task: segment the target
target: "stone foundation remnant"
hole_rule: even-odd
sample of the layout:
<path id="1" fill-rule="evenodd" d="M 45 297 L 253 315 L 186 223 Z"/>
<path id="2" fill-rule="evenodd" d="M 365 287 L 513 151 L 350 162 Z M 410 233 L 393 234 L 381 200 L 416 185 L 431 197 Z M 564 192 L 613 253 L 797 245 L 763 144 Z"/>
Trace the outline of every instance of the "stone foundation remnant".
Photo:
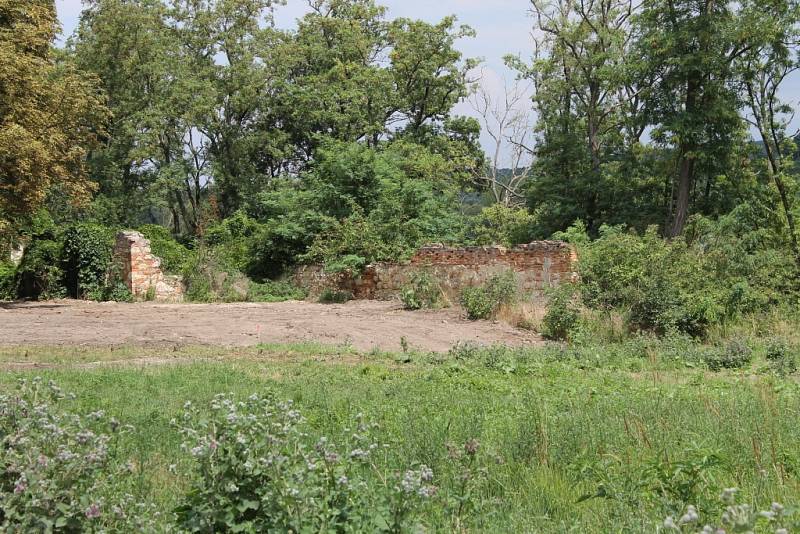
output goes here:
<path id="1" fill-rule="evenodd" d="M 184 289 L 181 277 L 164 274 L 161 269 L 161 259 L 152 254 L 149 241 L 141 233 L 134 231 L 121 231 L 116 236 L 114 255 L 115 264 L 119 270 L 123 280 L 136 300 L 183 301 Z"/>
<path id="2" fill-rule="evenodd" d="M 576 264 L 577 256 L 574 248 L 566 243 L 555 241 L 538 241 L 509 248 L 496 246 L 450 248 L 440 244 L 428 245 L 422 248 L 406 263 L 377 263 L 368 265 L 360 275 L 352 276 L 346 273 L 326 273 L 321 265 L 306 265 L 297 269 L 291 279 L 294 284 L 309 289 L 309 298 L 316 298 L 326 289 L 350 291 L 356 299 L 390 300 L 397 297 L 415 272 L 425 269 L 435 277 L 448 297 L 457 300 L 465 287 L 483 284 L 493 276 L 511 270 L 516 274 L 519 292 L 536 297 L 542 296 L 545 289 L 556 286 L 563 282 L 577 280 Z"/>

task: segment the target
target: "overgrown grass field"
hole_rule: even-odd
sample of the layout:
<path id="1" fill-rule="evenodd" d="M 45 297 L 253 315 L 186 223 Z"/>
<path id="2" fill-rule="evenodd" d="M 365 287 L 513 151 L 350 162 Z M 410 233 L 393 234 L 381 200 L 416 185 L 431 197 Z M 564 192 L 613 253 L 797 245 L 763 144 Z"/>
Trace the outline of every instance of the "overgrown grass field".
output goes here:
<path id="1" fill-rule="evenodd" d="M 432 467 L 436 493 L 419 509 L 419 522 L 431 531 L 506 532 L 653 532 L 663 530 L 666 516 L 680 517 L 689 505 L 697 506 L 701 524 L 718 522 L 724 506 L 718 498 L 724 488 L 739 487 L 738 500 L 765 511 L 776 501 L 790 509 L 800 501 L 800 385 L 795 377 L 776 375 L 759 355 L 747 369 L 713 372 L 671 355 L 662 341 L 655 350 L 632 346 L 614 354 L 601 348 L 575 352 L 558 346 L 525 351 L 457 347 L 448 355 L 359 353 L 340 347 L 304 346 L 212 351 L 183 349 L 177 364 L 46 368 L 12 370 L 0 376 L 0 388 L 10 393 L 18 379 L 40 376 L 77 395 L 64 406 L 81 414 L 101 410 L 134 428 L 111 449 L 112 462 L 129 465 L 133 473 L 127 489 L 139 502 L 151 502 L 163 513 L 161 526 L 168 531 L 170 512 L 181 504 L 196 472 L 193 458 L 181 448 L 182 437 L 170 422 L 181 417 L 187 400 L 204 413 L 216 394 L 229 393 L 241 400 L 255 393 L 293 401 L 315 435 L 342 437 L 358 413 L 376 424 L 380 440 L 389 445 L 378 464 L 385 473 L 421 465 Z M 4 349 L 2 361 L 60 362 L 59 349 Z M 153 356 L 153 350 L 130 348 L 111 356 L 109 350 L 83 350 L 84 362 Z"/>

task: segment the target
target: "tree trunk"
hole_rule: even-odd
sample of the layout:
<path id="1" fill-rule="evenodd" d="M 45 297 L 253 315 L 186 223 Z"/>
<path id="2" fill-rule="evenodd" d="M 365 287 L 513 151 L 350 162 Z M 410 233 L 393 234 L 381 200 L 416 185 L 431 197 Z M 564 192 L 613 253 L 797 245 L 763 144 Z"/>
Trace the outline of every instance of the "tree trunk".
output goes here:
<path id="1" fill-rule="evenodd" d="M 674 213 L 671 227 L 669 232 L 668 237 L 676 237 L 682 233 L 688 216 L 690 197 L 694 172 L 694 159 L 686 156 L 682 156 L 680 164 Z"/>
<path id="2" fill-rule="evenodd" d="M 688 216 L 691 193 L 694 180 L 695 161 L 693 152 L 695 147 L 690 141 L 682 139 L 680 143 L 680 157 L 677 181 L 677 191 L 672 222 L 666 237 L 676 237 L 682 233 Z M 685 112 L 690 116 L 696 111 L 697 95 L 700 84 L 699 80 L 695 76 L 688 78 L 685 100 Z"/>

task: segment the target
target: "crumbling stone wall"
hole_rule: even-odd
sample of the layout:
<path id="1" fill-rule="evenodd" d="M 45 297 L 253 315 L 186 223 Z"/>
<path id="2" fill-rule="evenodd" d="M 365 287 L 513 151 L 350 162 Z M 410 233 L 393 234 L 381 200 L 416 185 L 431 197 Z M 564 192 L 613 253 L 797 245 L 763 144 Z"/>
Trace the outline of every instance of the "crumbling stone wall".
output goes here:
<path id="1" fill-rule="evenodd" d="M 115 263 L 124 281 L 135 299 L 141 300 L 149 298 L 161 301 L 181 301 L 185 292 L 181 278 L 177 276 L 165 275 L 161 269 L 161 259 L 153 255 L 150 248 L 150 242 L 141 233 L 133 231 L 122 231 L 117 234 L 114 252 Z"/>
<path id="2" fill-rule="evenodd" d="M 435 276 L 448 297 L 457 299 L 463 288 L 484 283 L 493 276 L 511 270 L 516 274 L 520 292 L 540 297 L 545 289 L 577 278 L 576 269 L 577 256 L 574 249 L 566 243 L 554 241 L 539 241 L 507 248 L 501 246 L 452 248 L 442 245 L 430 245 L 422 248 L 406 264 L 378 263 L 367 266 L 362 274 L 356 277 L 341 273 L 328 274 L 318 265 L 302 266 L 295 273 L 292 280 L 295 284 L 307 288 L 311 298 L 315 298 L 326 288 L 349 291 L 358 299 L 370 299 L 387 300 L 396 297 L 407 283 L 414 272 L 425 269 Z"/>

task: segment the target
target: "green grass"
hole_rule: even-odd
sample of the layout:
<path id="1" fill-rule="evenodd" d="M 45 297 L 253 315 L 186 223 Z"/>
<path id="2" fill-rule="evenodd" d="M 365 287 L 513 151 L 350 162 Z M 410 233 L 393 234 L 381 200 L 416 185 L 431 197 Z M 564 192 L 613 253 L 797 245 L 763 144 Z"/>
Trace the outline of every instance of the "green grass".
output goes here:
<path id="1" fill-rule="evenodd" d="M 116 451 L 120 462 L 132 460 L 137 471 L 137 497 L 154 501 L 165 511 L 175 506 L 186 487 L 191 462 L 180 450 L 180 438 L 169 422 L 180 415 L 186 399 L 203 406 L 217 393 L 251 394 L 273 392 L 280 398 L 293 399 L 317 432 L 336 436 L 358 411 L 380 424 L 382 435 L 393 446 L 389 461 L 398 468 L 421 462 L 434 468 L 442 496 L 456 490 L 458 475 L 448 457 L 448 443 L 460 446 L 473 437 L 481 442 L 479 461 L 484 474 L 472 499 L 476 507 L 466 519 L 464 530 L 478 532 L 653 532 L 678 501 L 671 492 L 681 487 L 680 462 L 699 465 L 703 457 L 719 457 L 717 466 L 699 469 L 694 505 L 713 502 L 722 487 L 739 487 L 744 501 L 767 508 L 773 500 L 790 505 L 800 504 L 800 387 L 795 379 L 757 373 L 758 363 L 743 371 L 713 373 L 630 351 L 615 355 L 600 349 L 576 357 L 554 347 L 527 353 L 510 351 L 454 353 L 449 357 L 420 354 L 400 357 L 379 353 L 360 354 L 348 348 L 299 345 L 230 350 L 202 348 L 180 349 L 182 363 L 84 368 L 54 367 L 2 373 L 0 388 L 11 389 L 17 377 L 40 375 L 77 394 L 73 408 L 85 412 L 99 409 L 137 428 Z M 0 361 L 16 361 L 24 350 L 29 360 L 62 364 L 72 356 L 69 349 L 2 349 Z M 157 349 L 74 349 L 80 361 L 108 361 L 112 352 L 129 359 L 162 354 Z M 428 524 L 436 531 L 452 531 L 453 523 L 434 502 L 426 512 Z M 658 470 L 679 475 L 656 477 Z M 703 511 L 718 514 L 711 503 Z"/>

